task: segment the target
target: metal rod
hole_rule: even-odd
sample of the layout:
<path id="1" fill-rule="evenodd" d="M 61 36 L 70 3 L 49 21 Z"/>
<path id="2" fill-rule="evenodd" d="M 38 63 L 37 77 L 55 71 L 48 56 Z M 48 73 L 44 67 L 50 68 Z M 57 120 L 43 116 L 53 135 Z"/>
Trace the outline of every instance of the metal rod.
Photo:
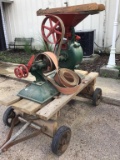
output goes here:
<path id="1" fill-rule="evenodd" d="M 2 153 L 3 149 L 17 138 L 25 129 L 29 126 L 31 122 L 27 122 L 19 131 L 6 142 L 0 149 L 0 155 Z"/>
<path id="2" fill-rule="evenodd" d="M 31 121 L 30 126 L 38 130 L 41 130 L 41 127 L 36 124 L 32 122 Z M 18 117 L 18 119 L 22 122 L 26 123 L 29 122 L 25 119 L 21 117 Z"/>

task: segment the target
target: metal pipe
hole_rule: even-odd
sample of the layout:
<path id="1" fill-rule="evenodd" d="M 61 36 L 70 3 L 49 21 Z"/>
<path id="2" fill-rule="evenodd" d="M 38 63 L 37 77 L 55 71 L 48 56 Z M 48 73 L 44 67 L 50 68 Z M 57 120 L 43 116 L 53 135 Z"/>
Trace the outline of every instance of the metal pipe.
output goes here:
<path id="1" fill-rule="evenodd" d="M 31 124 L 30 122 L 30 126 L 38 130 L 41 130 L 41 127 L 36 124 L 32 122 Z M 18 119 L 22 122 L 26 123 L 29 122 L 25 119 L 21 117 L 18 117 Z"/>

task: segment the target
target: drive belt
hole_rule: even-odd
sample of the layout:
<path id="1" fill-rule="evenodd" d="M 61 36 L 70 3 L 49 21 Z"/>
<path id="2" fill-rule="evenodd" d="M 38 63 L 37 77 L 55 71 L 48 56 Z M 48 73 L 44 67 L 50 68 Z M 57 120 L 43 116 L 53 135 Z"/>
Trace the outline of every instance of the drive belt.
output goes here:
<path id="1" fill-rule="evenodd" d="M 55 66 L 56 70 L 56 72 L 53 78 L 52 78 L 48 76 L 47 77 L 48 80 L 56 87 L 58 91 L 64 94 L 72 94 L 76 92 L 77 92 L 77 91 L 79 88 L 81 82 L 81 78 L 78 75 L 78 74 L 71 70 L 66 68 L 63 68 L 59 69 L 57 56 L 54 53 L 50 52 L 45 52 L 44 54 L 50 57 L 52 61 Z"/>
<path id="2" fill-rule="evenodd" d="M 48 15 L 44 15 L 47 17 L 58 21 L 57 22 L 56 28 L 59 23 L 59 25 L 60 29 L 59 27 L 58 30 L 59 32 L 59 28 L 60 30 L 61 35 L 60 34 L 61 38 L 60 36 L 60 40 L 57 41 L 54 48 L 54 52 L 56 52 L 57 57 L 59 57 L 62 44 L 65 33 L 65 29 L 63 21 L 61 20 L 62 19 L 57 16 L 53 15 L 46 14 Z M 42 32 L 44 40 L 47 46 L 47 41 L 44 37 L 44 35 Z M 54 33 L 56 31 L 57 33 L 57 30 L 56 30 L 54 31 L 54 28 L 53 30 L 52 29 L 51 27 L 50 31 L 52 30 L 53 33 L 54 35 Z M 44 22 L 46 18 L 45 18 L 43 22 Z"/>

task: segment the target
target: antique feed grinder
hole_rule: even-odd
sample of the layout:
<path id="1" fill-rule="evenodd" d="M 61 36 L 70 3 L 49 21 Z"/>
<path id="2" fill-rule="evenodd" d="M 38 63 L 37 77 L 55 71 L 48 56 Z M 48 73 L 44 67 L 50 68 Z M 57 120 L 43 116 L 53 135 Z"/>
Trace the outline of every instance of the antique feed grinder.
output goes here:
<path id="1" fill-rule="evenodd" d="M 65 73 L 67 75 L 63 75 L 66 80 L 70 79 L 71 83 L 73 81 L 74 83 L 74 79 L 75 75 L 73 74 L 75 66 L 77 65 L 82 61 L 83 53 L 82 49 L 79 42 L 77 41 L 81 38 L 79 36 L 75 34 L 75 32 L 74 27 L 80 22 L 85 19 L 88 15 L 92 14 L 96 14 L 105 9 L 104 5 L 100 4 L 92 3 L 90 4 L 81 5 L 75 6 L 58 8 L 46 9 L 43 10 L 41 9 L 37 11 L 37 15 L 40 16 L 44 15 L 45 17 L 43 21 L 41 26 L 41 30 L 42 36 L 47 46 L 48 42 L 49 43 L 53 44 L 54 48 L 54 49 L 53 53 L 49 52 L 50 51 L 42 53 L 41 53 L 36 56 L 33 55 L 27 65 L 22 65 L 24 64 L 19 65 L 14 71 L 16 76 L 19 78 L 26 78 L 27 76 L 30 71 L 32 75 L 36 77 L 36 81 L 31 84 L 24 89 L 19 92 L 18 96 L 28 99 L 32 100 L 39 103 L 43 103 L 47 101 L 52 98 L 59 93 L 58 89 L 46 78 L 46 74 L 51 72 L 55 70 L 55 68 L 58 72 L 58 65 L 60 70 L 62 68 L 66 69 Z"/>

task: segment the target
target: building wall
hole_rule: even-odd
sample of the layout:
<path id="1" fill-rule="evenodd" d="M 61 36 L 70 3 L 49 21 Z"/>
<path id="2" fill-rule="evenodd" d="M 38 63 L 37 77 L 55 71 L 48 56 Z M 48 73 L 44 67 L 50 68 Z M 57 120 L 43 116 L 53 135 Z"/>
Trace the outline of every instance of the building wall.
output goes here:
<path id="1" fill-rule="evenodd" d="M 46 8 L 61 7 L 65 6 L 64 2 L 67 1 L 65 0 L 17 0 L 13 0 L 15 1 L 11 4 L 4 3 L 4 8 L 5 18 L 6 28 L 8 36 L 8 42 L 13 41 L 15 37 L 33 37 L 34 41 L 33 46 L 37 46 L 38 47 L 40 46 L 40 42 L 42 38 L 41 35 L 41 23 L 44 17 L 41 16 L 37 17 L 36 15 L 36 11 L 41 8 L 44 9 Z M 95 29 L 96 30 L 95 41 L 101 48 L 99 49 L 104 49 L 104 47 L 108 47 L 106 48 L 109 49 L 111 48 L 107 46 L 110 46 L 112 42 L 112 38 L 113 26 L 115 11 L 115 5 L 116 1 L 110 0 L 80 0 L 67 0 L 68 1 L 69 6 L 82 4 L 87 3 L 92 3 L 96 2 L 97 3 L 101 3 L 106 5 L 106 11 L 100 12 L 101 13 L 95 15 L 91 15 L 85 19 L 82 23 L 78 24 L 75 28 L 77 30 L 91 30 Z M 117 43 L 117 52 L 120 52 L 120 47 L 119 42 L 120 44 L 120 38 L 118 38 Z M 119 21 L 118 34 L 120 33 L 120 16 L 119 17 Z M 119 12 L 119 16 L 120 15 L 120 10 Z"/>

